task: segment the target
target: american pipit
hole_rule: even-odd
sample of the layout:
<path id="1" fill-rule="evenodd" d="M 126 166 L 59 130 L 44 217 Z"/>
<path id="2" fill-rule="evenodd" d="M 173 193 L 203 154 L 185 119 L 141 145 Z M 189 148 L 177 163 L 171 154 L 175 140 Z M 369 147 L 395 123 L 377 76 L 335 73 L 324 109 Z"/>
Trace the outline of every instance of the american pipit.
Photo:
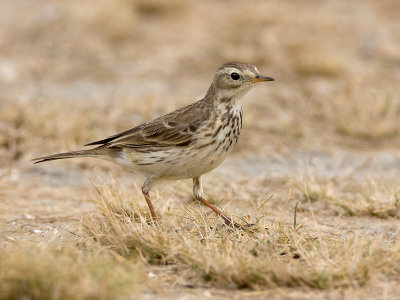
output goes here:
<path id="1" fill-rule="evenodd" d="M 100 145 L 91 149 L 61 153 L 34 159 L 35 163 L 53 160 L 77 157 L 92 157 L 105 159 L 131 168 L 144 175 L 146 179 L 142 186 L 142 191 L 154 221 L 158 220 L 148 193 L 156 182 L 162 179 L 193 179 L 193 191 L 195 198 L 221 216 L 228 225 L 240 226 L 216 207 L 204 199 L 201 176 L 217 167 L 222 163 L 237 141 L 242 128 L 242 110 L 241 99 L 256 83 L 275 80 L 274 79 L 260 75 L 256 67 L 248 63 L 232 62 L 222 65 L 217 71 L 213 81 L 204 98 L 192 104 L 174 111 L 161 117 L 105 139 L 90 143 L 84 146 Z"/>

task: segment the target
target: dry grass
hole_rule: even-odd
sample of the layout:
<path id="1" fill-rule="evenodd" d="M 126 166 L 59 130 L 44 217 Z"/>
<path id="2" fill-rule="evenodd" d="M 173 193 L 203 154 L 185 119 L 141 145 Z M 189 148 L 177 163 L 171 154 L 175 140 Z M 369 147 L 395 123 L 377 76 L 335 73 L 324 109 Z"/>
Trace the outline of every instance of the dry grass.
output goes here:
<path id="1" fill-rule="evenodd" d="M 120 259 L 116 260 L 110 254 L 102 253 L 90 253 L 70 247 L 58 250 L 48 246 L 37 246 L 18 244 L 11 244 L 0 248 L 0 299 L 116 299 L 129 293 L 136 292 L 143 288 L 139 280 L 142 270 L 138 265 L 129 264 Z"/>
<path id="2" fill-rule="evenodd" d="M 374 90 L 360 85 L 354 86 L 351 85 L 333 102 L 334 122 L 336 129 L 340 134 L 354 138 L 378 141 L 384 139 L 389 139 L 398 136 L 400 131 L 399 127 L 400 107 L 400 100 L 396 94 L 386 92 L 382 89 Z"/>
<path id="3" fill-rule="evenodd" d="M 397 245 L 388 248 L 383 237 L 362 239 L 356 236 L 334 237 L 319 232 L 311 234 L 299 226 L 293 227 L 293 224 L 279 224 L 259 223 L 256 230 L 243 231 L 222 226 L 220 220 L 203 213 L 197 208 L 187 205 L 184 210 L 173 210 L 162 216 L 162 222 L 156 226 L 149 222 L 149 215 L 135 204 L 137 200 L 125 192 L 121 192 L 121 186 L 102 185 L 96 188 L 95 201 L 101 216 L 87 218 L 84 222 L 85 231 L 100 245 L 132 260 L 142 259 L 151 264 L 159 265 L 172 264 L 177 266 L 177 272 L 190 275 L 188 280 L 194 275 L 187 270 L 195 272 L 199 277 L 217 287 L 230 288 L 244 288 L 257 289 L 265 287 L 291 287 L 306 286 L 319 289 L 323 289 L 350 286 L 356 287 L 363 286 L 370 278 L 383 274 L 390 276 L 397 276 L 400 259 Z"/>
<path id="4" fill-rule="evenodd" d="M 40 154 L 35 151 L 34 155 L 41 155 L 45 152 L 53 152 L 82 147 L 82 145 L 94 140 L 106 132 L 110 134 L 130 128 L 133 119 L 138 123 L 143 122 L 145 117 L 149 118 L 148 113 L 143 109 L 135 109 L 129 106 L 127 99 L 121 99 L 111 104 L 96 104 L 92 102 L 75 103 L 59 101 L 36 101 L 34 105 L 30 106 L 24 101 L 5 101 L 0 104 L 0 149 L 5 151 L 5 158 L 17 160 L 21 158 L 28 159 L 24 156 L 33 149 L 42 149 Z M 104 121 L 102 115 L 107 115 L 107 122 Z M 46 144 L 43 146 L 43 140 L 47 140 Z M 93 105 L 96 105 L 96 110 L 93 110 Z"/>
<path id="5" fill-rule="evenodd" d="M 308 178 L 304 182 L 299 184 L 298 187 L 302 193 L 305 201 L 320 202 L 329 204 L 329 209 L 340 213 L 344 213 L 349 216 L 362 216 L 382 218 L 387 218 L 391 217 L 400 218 L 400 190 L 397 182 L 392 183 L 385 181 L 381 181 L 373 179 L 362 183 L 353 182 L 350 180 L 324 179 Z"/>

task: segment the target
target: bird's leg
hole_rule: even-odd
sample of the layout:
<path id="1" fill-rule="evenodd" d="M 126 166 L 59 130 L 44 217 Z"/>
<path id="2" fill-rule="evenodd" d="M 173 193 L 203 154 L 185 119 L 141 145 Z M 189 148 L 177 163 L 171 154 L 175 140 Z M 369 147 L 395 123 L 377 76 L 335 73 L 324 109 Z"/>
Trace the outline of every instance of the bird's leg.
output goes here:
<path id="1" fill-rule="evenodd" d="M 215 206 L 203 198 L 203 189 L 201 179 L 201 177 L 197 177 L 193 178 L 193 192 L 196 199 L 206 206 L 213 210 L 217 215 L 221 216 L 224 220 L 226 225 L 235 227 L 239 228 L 243 227 L 239 224 L 235 222 L 229 217 L 227 216 L 220 210 Z"/>
<path id="2" fill-rule="evenodd" d="M 153 220 L 154 221 L 156 222 L 157 221 L 157 217 L 155 213 L 154 208 L 150 199 L 149 193 L 143 193 L 144 196 L 150 210 L 151 215 Z"/>
<path id="3" fill-rule="evenodd" d="M 155 181 L 155 179 L 151 177 L 149 177 L 148 179 L 147 177 L 142 187 L 142 192 L 144 196 L 150 211 L 153 221 L 156 222 L 157 220 L 157 216 L 156 216 L 154 208 L 152 202 L 151 202 L 149 193 L 151 188 Z"/>

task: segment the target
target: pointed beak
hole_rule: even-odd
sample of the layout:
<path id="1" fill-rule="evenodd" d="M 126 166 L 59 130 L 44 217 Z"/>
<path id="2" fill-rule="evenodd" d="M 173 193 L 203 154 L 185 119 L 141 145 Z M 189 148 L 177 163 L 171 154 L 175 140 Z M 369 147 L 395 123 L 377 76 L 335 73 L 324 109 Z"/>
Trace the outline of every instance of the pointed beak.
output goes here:
<path id="1" fill-rule="evenodd" d="M 274 79 L 273 78 L 260 75 L 255 76 L 257 77 L 251 79 L 252 84 L 253 83 L 256 83 L 268 81 L 274 81 Z"/>

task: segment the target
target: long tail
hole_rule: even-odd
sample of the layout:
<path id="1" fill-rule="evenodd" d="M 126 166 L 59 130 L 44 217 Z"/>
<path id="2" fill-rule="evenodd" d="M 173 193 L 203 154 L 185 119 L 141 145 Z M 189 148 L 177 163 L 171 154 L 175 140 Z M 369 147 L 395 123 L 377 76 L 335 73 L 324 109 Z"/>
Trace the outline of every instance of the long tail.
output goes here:
<path id="1" fill-rule="evenodd" d="M 96 148 L 94 149 L 82 150 L 78 151 L 74 151 L 62 153 L 55 154 L 47 156 L 31 159 L 33 160 L 35 164 L 47 161 L 63 159 L 67 158 L 86 157 L 98 157 L 102 155 L 104 155 L 104 151 L 101 150 L 103 149 Z"/>

